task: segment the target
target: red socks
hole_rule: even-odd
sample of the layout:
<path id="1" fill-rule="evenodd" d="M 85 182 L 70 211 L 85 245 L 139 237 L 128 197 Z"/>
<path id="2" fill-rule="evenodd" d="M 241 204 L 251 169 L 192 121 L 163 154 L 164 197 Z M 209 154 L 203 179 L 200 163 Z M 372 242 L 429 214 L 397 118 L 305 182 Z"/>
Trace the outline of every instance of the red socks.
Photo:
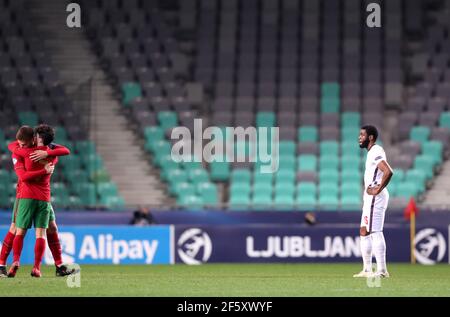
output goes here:
<path id="1" fill-rule="evenodd" d="M 3 240 L 2 248 L 0 254 L 0 265 L 2 265 L 2 266 L 6 264 L 6 261 L 13 247 L 13 243 L 15 235 L 8 231 L 4 239 Z"/>
<path id="2" fill-rule="evenodd" d="M 13 254 L 14 262 L 20 262 L 20 258 L 23 246 L 24 235 L 16 235 L 13 242 Z"/>
<path id="3" fill-rule="evenodd" d="M 36 238 L 35 249 L 35 257 L 34 268 L 40 270 L 40 267 L 41 263 L 45 250 L 46 243 L 45 238 Z"/>
<path id="4" fill-rule="evenodd" d="M 62 250 L 59 239 L 58 234 L 59 233 L 47 233 L 48 245 L 50 249 L 54 259 L 55 263 L 56 266 L 60 266 L 62 263 Z"/>

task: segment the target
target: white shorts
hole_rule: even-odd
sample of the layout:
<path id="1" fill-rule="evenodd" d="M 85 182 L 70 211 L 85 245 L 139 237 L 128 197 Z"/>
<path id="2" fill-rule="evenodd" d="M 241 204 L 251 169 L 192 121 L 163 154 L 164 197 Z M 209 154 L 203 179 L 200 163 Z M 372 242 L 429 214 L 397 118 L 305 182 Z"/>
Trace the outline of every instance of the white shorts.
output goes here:
<path id="1" fill-rule="evenodd" d="M 364 195 L 364 202 L 363 207 L 360 227 L 366 227 L 367 232 L 371 233 L 374 232 L 379 232 L 383 231 L 384 222 L 385 216 L 385 212 L 387 208 L 389 199 L 389 195 L 387 191 L 383 191 L 383 192 L 376 196 Z"/>

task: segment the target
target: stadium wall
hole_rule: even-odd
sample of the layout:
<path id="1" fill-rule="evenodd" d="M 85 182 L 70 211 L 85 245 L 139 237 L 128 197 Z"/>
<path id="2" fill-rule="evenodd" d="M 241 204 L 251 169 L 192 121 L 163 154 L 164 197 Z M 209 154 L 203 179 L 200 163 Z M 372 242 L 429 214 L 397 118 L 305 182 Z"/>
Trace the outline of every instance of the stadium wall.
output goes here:
<path id="1" fill-rule="evenodd" d="M 181 263 L 192 264 L 215 263 L 266 263 L 281 262 L 290 263 L 313 262 L 360 262 L 359 238 L 354 224 L 332 224 L 313 227 L 302 224 L 244 224 L 241 225 L 161 225 L 142 227 L 120 226 L 60 226 L 60 235 L 62 243 L 64 261 L 82 264 L 168 264 Z M 434 226 L 418 226 L 416 233 L 416 256 L 419 264 L 450 263 L 448 248 L 450 227 L 448 223 Z M 410 262 L 409 227 L 404 224 L 386 224 L 385 233 L 387 244 L 387 258 L 389 262 Z M 22 264 L 33 264 L 34 234 L 30 233 L 26 238 Z M 48 265 L 52 263 L 51 255 L 47 249 L 44 262 Z M 0 236 L 4 236 L 8 228 L 4 225 L 0 230 Z"/>

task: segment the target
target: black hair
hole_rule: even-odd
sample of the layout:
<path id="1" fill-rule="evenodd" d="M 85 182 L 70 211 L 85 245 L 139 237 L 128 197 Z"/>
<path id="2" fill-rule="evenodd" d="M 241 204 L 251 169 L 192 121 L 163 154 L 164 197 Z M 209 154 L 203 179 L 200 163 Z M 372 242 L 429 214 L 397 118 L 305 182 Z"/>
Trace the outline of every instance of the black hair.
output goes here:
<path id="1" fill-rule="evenodd" d="M 365 130 L 368 136 L 372 135 L 374 139 L 374 141 L 376 141 L 378 137 L 378 131 L 376 127 L 371 125 L 366 125 L 360 128 L 363 130 Z"/>
<path id="2" fill-rule="evenodd" d="M 35 133 L 39 135 L 42 139 L 45 146 L 49 145 L 52 141 L 53 142 L 55 136 L 55 132 L 53 128 L 45 124 L 41 124 L 35 128 Z"/>

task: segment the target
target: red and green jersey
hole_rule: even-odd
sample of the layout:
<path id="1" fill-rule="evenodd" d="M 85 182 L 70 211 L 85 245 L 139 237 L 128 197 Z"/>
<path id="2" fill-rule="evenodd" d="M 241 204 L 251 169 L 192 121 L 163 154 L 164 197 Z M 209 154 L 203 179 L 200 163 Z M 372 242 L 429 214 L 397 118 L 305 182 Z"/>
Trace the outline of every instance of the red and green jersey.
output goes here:
<path id="1" fill-rule="evenodd" d="M 18 183 L 17 198 L 32 199 L 46 201 L 50 201 L 51 199 L 50 181 L 51 175 L 46 173 L 44 166 L 48 163 L 57 164 L 58 160 L 57 156 L 67 155 L 71 153 L 67 148 L 57 145 L 52 149 L 46 146 L 35 147 L 31 148 L 20 148 L 17 142 L 13 142 L 8 145 L 8 149 L 13 153 L 13 159 L 14 167 L 19 179 Z M 50 155 L 46 158 L 38 162 L 33 162 L 29 157 L 36 150 L 45 150 Z"/>

